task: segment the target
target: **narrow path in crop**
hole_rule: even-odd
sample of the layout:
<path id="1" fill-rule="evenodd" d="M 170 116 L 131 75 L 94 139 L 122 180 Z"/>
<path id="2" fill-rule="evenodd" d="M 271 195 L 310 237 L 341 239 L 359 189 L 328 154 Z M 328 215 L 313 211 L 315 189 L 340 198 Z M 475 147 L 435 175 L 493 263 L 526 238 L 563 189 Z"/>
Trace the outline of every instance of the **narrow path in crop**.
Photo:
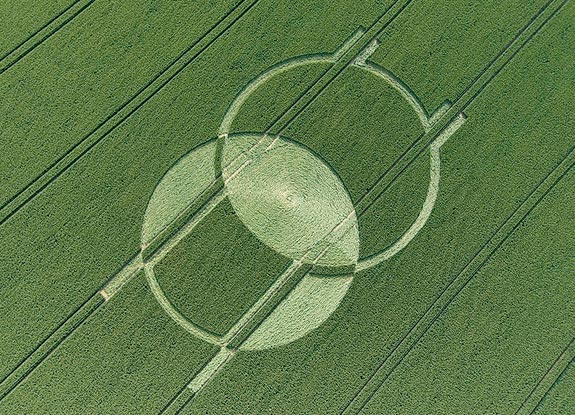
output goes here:
<path id="1" fill-rule="evenodd" d="M 0 226 L 8 220 L 28 203 L 41 193 L 44 189 L 70 168 L 131 116 L 181 72 L 193 62 L 233 26 L 261 0 L 243 0 L 230 10 L 204 34 L 196 41 L 181 53 L 173 62 L 160 72 L 137 92 L 134 96 L 124 103 L 88 133 L 71 148 L 57 159 L 22 189 L 0 206 Z"/>
<path id="2" fill-rule="evenodd" d="M 530 39 L 538 29 L 534 22 L 541 18 L 552 2 L 549 2 L 515 37 L 487 66 L 485 70 L 475 79 L 473 83 L 460 94 L 454 106 L 444 112 L 436 119 L 435 130 L 433 130 L 434 125 L 429 126 L 431 138 L 393 178 L 379 193 L 376 189 L 381 180 L 377 182 L 375 187 L 369 191 L 359 200 L 362 204 L 371 195 L 376 194 L 371 203 L 367 203 L 359 212 L 360 216 L 394 181 L 446 128 L 446 121 L 452 121 L 461 116 L 462 111 L 473 101 L 486 86 Z M 308 88 L 290 107 L 271 124 L 267 131 L 279 133 L 298 117 L 333 81 L 347 66 L 346 64 L 334 74 L 325 84 L 321 86 L 321 79 L 315 84 Z M 384 174 L 384 176 L 396 166 L 402 157 Z M 192 398 L 185 398 L 182 404 L 187 405 Z M 177 395 L 172 401 L 181 401 Z M 311 95 L 314 88 L 319 90 Z M 423 134 L 421 138 L 428 137 L 428 134 Z M 291 112 L 295 112 L 293 116 L 288 116 Z M 377 34 L 370 41 L 376 40 Z M 534 29 L 533 33 L 528 29 Z M 286 121 L 282 122 L 285 117 Z M 178 409 L 176 413 L 182 409 Z"/>
<path id="3" fill-rule="evenodd" d="M 478 273 L 485 266 L 498 250 L 515 231 L 533 210 L 568 172 L 575 164 L 575 146 L 567 155 L 531 192 L 521 205 L 517 207 L 513 213 L 497 230 L 447 286 L 443 290 L 426 311 L 410 329 L 376 369 L 343 410 L 342 414 L 358 414 L 367 403 L 390 377 L 394 371 L 429 330 L 438 318 L 446 311 L 449 306 Z"/>
<path id="4" fill-rule="evenodd" d="M 121 267 L 119 271 L 113 274 L 104 285 L 83 304 L 76 309 L 33 350 L 7 375 L 0 382 L 0 401 L 9 395 L 11 391 L 23 381 L 48 357 L 93 314 L 116 294 L 133 278 L 144 268 L 143 253 L 148 251 L 143 246 Z M 270 146 L 263 140 L 249 149 L 247 153 L 243 153 L 232 159 L 226 169 L 238 166 L 238 161 L 253 154 L 258 154 L 264 144 L 268 145 L 264 151 L 269 150 Z M 198 206 L 192 200 L 183 213 L 187 217 L 192 216 L 192 220 L 201 213 L 202 205 Z M 161 232 L 166 241 L 177 236 L 183 225 L 173 229 L 170 222 L 165 229 L 170 232 Z M 159 241 L 153 252 L 160 251 L 160 256 L 165 241 Z M 210 190 L 215 193 L 222 187 L 210 186 Z M 238 171 L 242 169 L 243 164 L 238 167 Z M 212 184 L 217 184 L 217 178 Z M 211 198 L 203 204 L 210 202 Z"/>
<path id="5" fill-rule="evenodd" d="M 177 59 L 131 99 L 105 120 L 75 146 L 48 168 L 25 188 L 0 208 L 0 225 L 4 223 L 88 152 L 164 87 L 180 72 L 192 62 L 261 0 L 250 1 L 245 0 L 229 12 L 201 38 L 180 55 Z M 304 106 L 279 129 L 284 129 L 336 78 L 363 49 L 370 42 L 402 12 L 412 0 L 395 1 L 371 27 L 367 32 L 363 32 L 360 36 L 352 36 L 351 41 L 345 45 L 336 63 L 340 63 L 335 76 L 328 78 L 324 76 L 331 74 L 330 68 L 313 84 L 304 91 L 289 108 L 274 121 L 268 130 L 279 123 L 281 119 L 295 109 L 299 102 Z M 4 379 L 0 383 L 0 400 L 4 398 L 48 356 L 42 349 L 43 342 Z M 99 295 L 107 301 L 140 270 L 139 266 L 132 272 L 126 272 L 127 267 L 131 269 L 140 254 L 136 253 L 118 273 L 99 290 Z M 55 329 L 47 341 L 55 345 L 51 351 L 52 353 L 78 326 L 71 331 L 63 329 L 78 318 L 86 319 L 103 304 L 100 303 L 86 315 L 78 310 L 70 315 L 60 326 Z M 312 94 L 311 99 L 306 101 L 305 97 Z M 315 93 L 314 86 L 320 90 Z M 390 18 L 384 19 L 390 13 Z"/>
<path id="6" fill-rule="evenodd" d="M 306 103 L 302 104 L 303 108 L 300 107 L 299 110 L 293 110 L 296 111 L 295 115 L 292 117 L 288 117 L 288 124 L 284 124 L 284 127 L 280 127 L 280 131 L 292 121 L 306 108 L 310 105 L 308 104 L 311 103 L 311 100 Z M 486 83 L 478 89 L 474 94 L 472 99 L 474 99 L 481 91 L 484 87 L 485 87 Z M 324 88 L 322 88 L 320 87 L 318 92 L 315 96 L 315 97 L 312 97 L 312 100 L 319 95 L 323 89 L 332 82 L 328 82 L 328 84 L 327 82 Z M 499 72 L 506 62 L 493 74 L 494 75 L 490 78 L 489 78 L 488 82 L 495 77 L 496 74 L 499 73 Z M 507 61 L 511 59 L 523 45 L 522 45 L 513 53 L 511 55 L 507 60 Z M 290 109 L 298 108 L 299 106 L 295 105 L 298 103 L 296 102 L 295 104 L 290 107 Z M 416 154 L 416 158 L 424 149 L 424 148 Z M 407 166 L 401 170 L 399 174 L 407 168 Z M 389 186 L 384 186 L 383 190 L 381 191 L 385 191 L 385 189 Z M 512 43 L 509 47 L 508 49 L 512 47 L 514 43 Z M 281 119 L 281 115 L 279 119 L 278 117 L 278 124 Z M 469 89 L 468 87 L 468 91 L 473 89 L 472 86 Z M 530 39 L 532 35 L 531 35 L 528 40 Z M 443 117 L 444 119 L 448 117 Z M 251 4 L 255 4 L 255 2 Z M 395 15 L 397 16 L 399 13 Z M 535 21 L 535 19 L 531 21 Z M 503 55 L 505 52 L 502 53 L 502 54 Z M 481 76 L 477 78 L 479 79 Z M 298 102 L 302 102 L 300 101 L 298 100 Z M 371 192 L 370 190 L 370 194 L 372 194 Z M 378 194 L 375 198 L 377 198 Z M 367 209 L 368 205 L 365 209 Z M 244 12 L 247 11 L 246 9 Z M 542 10 L 541 15 L 543 12 Z M 130 113 L 128 116 L 131 115 Z M 431 142 L 432 140 L 428 141 Z M 405 7 L 405 6 L 406 5 L 402 6 Z M 403 9 L 404 8 L 400 9 L 403 10 Z M 465 94 L 466 93 L 462 94 L 465 95 Z M 380 192 L 375 192 L 378 193 Z M 497 62 L 497 59 L 496 60 Z M 142 103 L 143 105 L 143 102 Z M 468 106 L 468 103 L 467 104 Z M 134 110 L 135 112 L 135 109 Z M 81 158 L 81 155 L 80 156 Z M 384 175 L 385 177 L 385 174 Z"/>
<path id="7" fill-rule="evenodd" d="M 234 325 L 222 339 L 219 352 L 212 356 L 198 373 L 188 382 L 186 387 L 180 389 L 175 396 L 171 398 L 159 413 L 160 415 L 179 414 L 183 409 L 223 367 L 233 356 L 241 346 L 271 314 L 282 302 L 299 282 L 311 273 L 314 266 L 327 252 L 329 248 L 346 234 L 356 222 L 349 219 L 353 216 L 348 215 L 317 243 L 313 245 L 304 253 L 300 259 L 294 261 L 274 283 L 270 286 L 266 292 Z M 223 353 L 226 359 L 220 362 L 219 358 Z M 215 359 L 219 361 L 216 365 L 212 365 Z"/>
<path id="8" fill-rule="evenodd" d="M 129 100 L 121 106 L 98 125 L 69 150 L 57 159 L 27 185 L 0 206 L 0 226 L 39 194 L 49 185 L 72 166 L 125 121 L 198 57 L 261 0 L 244 0 L 236 6 L 197 41 L 176 58 L 173 62 L 142 88 Z M 368 43 L 406 8 L 414 0 L 396 0 L 393 4 L 376 23 L 372 25 L 362 39 L 369 38 L 369 42 L 358 42 L 353 49 L 346 54 L 345 59 L 364 47 L 364 43 Z M 332 73 L 331 68 L 325 73 L 301 95 L 289 109 L 290 113 L 280 115 L 272 125 L 282 122 L 281 117 L 285 116 L 289 118 L 291 112 L 297 112 L 292 121 L 335 79 L 327 79 L 323 77 Z M 314 94 L 313 87 L 320 89 L 309 102 L 305 102 L 301 99 L 309 93 Z M 336 76 L 348 65 L 343 56 L 341 62 L 346 62 L 339 67 Z M 383 18 L 390 11 L 394 13 L 388 20 Z M 286 127 L 286 123 L 280 130 Z"/>
<path id="9" fill-rule="evenodd" d="M 342 414 L 358 413 L 367 403 L 429 329 L 437 319 L 512 233 L 527 216 L 569 170 L 575 164 L 575 146 L 556 167 L 536 186 L 523 202 L 472 258 L 459 274 L 448 285 L 415 324 L 400 341 L 343 409 Z M 483 74 L 462 94 L 462 98 L 455 102 L 454 106 L 461 110 L 469 106 L 485 87 L 500 73 L 503 68 L 562 8 L 568 0 L 561 1 L 550 1 L 524 28 Z"/>
<path id="10" fill-rule="evenodd" d="M 572 362 L 575 361 L 575 336 L 541 378 L 526 397 L 519 408 L 515 413 L 517 415 L 528 415 L 533 414 Z"/>
<path id="11" fill-rule="evenodd" d="M 294 101 L 284 112 L 276 117 L 270 124 L 266 130 L 267 133 L 280 134 L 312 104 L 319 98 L 322 94 L 356 59 L 361 58 L 363 53 L 370 47 L 390 24 L 403 13 L 406 8 L 411 4 L 413 0 L 396 0 L 352 45 L 350 45 L 346 52 L 339 57 L 338 61 L 327 70 L 316 82 L 311 85 L 298 97 Z"/>
<path id="12" fill-rule="evenodd" d="M 369 47 L 390 23 L 402 13 L 412 0 L 408 0 L 401 2 L 397 1 L 380 16 L 370 27 L 367 31 L 363 32 L 360 36 L 352 35 L 337 54 L 337 60 L 312 84 L 302 92 L 286 110 L 272 121 L 266 130 L 266 134 L 279 135 L 321 95 L 337 78 L 347 68 Z M 184 406 L 191 402 L 193 397 L 198 391 L 193 391 L 189 388 L 182 388 L 161 411 L 162 415 L 180 413 Z M 225 128 L 217 133 L 223 138 L 230 132 Z M 260 323 L 276 308 L 272 307 L 263 317 L 258 319 Z M 291 289 L 280 298 L 274 302 L 276 307 L 281 302 Z M 257 324 L 242 338 L 246 338 L 257 328 Z M 224 127 L 229 127 L 229 123 L 224 122 Z M 286 284 L 282 284 L 277 291 L 278 291 Z M 235 105 L 232 101 L 231 108 Z"/>
<path id="13" fill-rule="evenodd" d="M 251 9 L 261 0 L 245 0 L 234 7 L 213 26 L 197 41 L 184 51 L 167 67 L 145 86 L 130 100 L 112 114 L 69 151 L 49 167 L 18 194 L 0 207 L 0 225 L 4 223 L 14 214 L 89 151 L 98 143 L 149 100 L 154 95 L 165 86 L 181 71 L 192 62 L 222 35 L 234 25 Z M 101 306 L 103 302 L 98 302 L 95 307 L 87 310 L 81 306 L 72 313 L 43 341 L 0 382 L 0 401 L 5 397 L 69 336 L 92 314 Z M 130 279 L 136 272 L 126 274 L 124 266 L 102 289 L 110 286 L 112 280 L 115 285 L 114 293 Z M 106 293 L 102 294 L 100 290 L 87 301 L 92 302 L 106 298 Z M 118 274 L 127 278 L 120 278 L 123 284 L 116 284 Z M 134 261 L 139 252 L 129 260 L 128 264 Z M 74 327 L 70 331 L 67 327 Z M 50 349 L 49 353 L 44 351 Z"/>
<path id="14" fill-rule="evenodd" d="M 62 342 L 78 329 L 104 302 L 103 297 L 96 293 L 76 309 L 65 319 L 63 323 L 56 328 L 33 350 L 27 355 L 25 359 L 0 382 L 0 402 L 7 396 L 23 381 L 48 357 L 60 346 Z"/>
<path id="15" fill-rule="evenodd" d="M 37 47 L 56 33 L 89 7 L 93 4 L 95 0 L 76 0 L 64 10 L 10 51 L 0 58 L 0 75 L 5 72 L 17 63 Z"/>
<path id="16" fill-rule="evenodd" d="M 395 181 L 431 144 L 449 122 L 456 119 L 478 96 L 493 80 L 513 58 L 553 16 L 555 16 L 568 0 L 550 0 L 540 10 L 486 66 L 458 96 L 450 107 L 431 127 L 429 133 L 422 133 L 380 177 L 374 186 L 364 194 L 357 203 L 357 209 L 359 213 L 364 212 L 378 199 L 379 195 L 392 185 Z"/>

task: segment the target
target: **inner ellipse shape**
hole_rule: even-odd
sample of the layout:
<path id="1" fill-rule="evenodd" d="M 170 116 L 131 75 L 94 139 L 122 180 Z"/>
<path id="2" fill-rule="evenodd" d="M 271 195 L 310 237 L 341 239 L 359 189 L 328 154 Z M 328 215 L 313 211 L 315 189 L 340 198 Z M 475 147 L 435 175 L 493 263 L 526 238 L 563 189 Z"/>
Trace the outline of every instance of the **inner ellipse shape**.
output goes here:
<path id="1" fill-rule="evenodd" d="M 287 257 L 296 260 L 306 256 L 305 261 L 324 266 L 343 266 L 356 264 L 359 253 L 359 239 L 356 215 L 349 194 L 340 179 L 325 162 L 301 144 L 284 138 L 277 138 L 271 142 L 262 135 L 238 135 L 228 137 L 224 148 L 222 163 L 227 194 L 238 216 L 250 231 L 268 246 Z M 238 157 L 244 157 L 244 163 L 232 169 L 226 167 L 234 164 Z M 338 236 L 327 245 L 326 236 Z"/>

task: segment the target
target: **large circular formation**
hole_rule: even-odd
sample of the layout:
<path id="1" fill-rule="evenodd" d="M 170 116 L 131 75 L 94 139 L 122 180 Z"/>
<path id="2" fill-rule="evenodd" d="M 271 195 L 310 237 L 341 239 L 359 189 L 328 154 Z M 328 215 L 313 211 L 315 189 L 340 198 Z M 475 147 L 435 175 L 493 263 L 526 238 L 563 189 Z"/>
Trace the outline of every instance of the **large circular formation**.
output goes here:
<path id="1" fill-rule="evenodd" d="M 240 134 L 227 136 L 230 145 L 224 145 L 221 164 L 224 186 L 224 195 L 228 197 L 238 217 L 250 231 L 266 245 L 282 255 L 295 261 L 326 267 L 354 266 L 359 256 L 359 238 L 356 214 L 349 195 L 341 180 L 326 163 L 301 144 L 278 136 L 272 139 L 261 134 Z M 319 325 L 333 312 L 349 287 L 352 277 L 320 278 L 307 275 L 302 282 L 270 316 L 245 344 L 246 349 L 258 349 L 272 347 L 295 340 Z M 212 140 L 192 150 L 181 159 L 164 175 L 151 198 L 145 215 L 142 236 L 144 245 L 150 244 L 196 199 L 217 180 L 215 166 L 216 140 Z M 143 266 L 153 294 L 172 319 L 189 332 L 211 343 L 220 344 L 222 339 L 200 327 L 181 314 L 164 293 L 155 275 L 153 262 Z M 290 331 L 273 331 L 276 326 L 283 326 L 286 320 L 291 320 Z M 300 312 L 298 318 L 286 318 Z"/>
<path id="2" fill-rule="evenodd" d="M 263 133 L 233 134 L 229 131 L 234 119 L 247 99 L 254 91 L 276 75 L 303 65 L 322 63 L 335 63 L 341 54 L 339 50 L 333 54 L 319 54 L 293 59 L 272 67 L 249 83 L 230 105 L 219 128 L 218 137 L 195 148 L 176 163 L 164 176 L 156 187 L 146 210 L 142 234 L 142 247 L 147 247 L 195 201 L 220 180 L 224 182 L 223 195 L 229 199 L 239 219 L 261 242 L 282 255 L 296 262 L 331 268 L 350 267 L 360 269 L 368 268 L 394 255 L 408 243 L 424 224 L 435 201 L 439 176 L 439 145 L 432 149 L 432 172 L 428 195 L 421 213 L 412 226 L 395 244 L 374 256 L 363 260 L 359 259 L 359 237 L 356 213 L 348 191 L 336 172 L 323 160 L 302 144 L 284 137 L 272 136 Z M 296 340 L 323 323 L 335 309 L 348 290 L 354 274 L 326 278 L 307 274 L 247 340 L 241 348 L 253 350 L 273 347 Z M 146 263 L 144 267 L 152 292 L 168 314 L 187 331 L 204 340 L 222 346 L 226 344 L 225 338 L 208 332 L 183 316 L 168 300 L 154 275 L 153 263 Z M 438 113 L 429 116 L 415 95 L 395 76 L 377 65 L 365 64 L 365 57 L 354 64 L 392 85 L 409 103 L 417 114 L 424 129 L 428 131 Z"/>

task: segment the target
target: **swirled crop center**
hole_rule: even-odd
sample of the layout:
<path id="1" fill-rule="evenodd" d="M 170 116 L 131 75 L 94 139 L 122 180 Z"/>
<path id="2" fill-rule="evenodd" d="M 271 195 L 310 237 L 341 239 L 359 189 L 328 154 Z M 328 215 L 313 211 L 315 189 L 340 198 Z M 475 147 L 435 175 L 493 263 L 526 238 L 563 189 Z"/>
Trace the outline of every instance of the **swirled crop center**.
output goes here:
<path id="1" fill-rule="evenodd" d="M 339 178 L 325 162 L 302 145 L 288 139 L 277 137 L 272 140 L 263 135 L 236 135 L 227 138 L 222 161 L 227 194 L 239 218 L 260 240 L 278 252 L 292 259 L 313 258 L 314 263 L 325 266 L 339 266 L 356 264 L 359 253 L 359 237 L 355 211 L 347 190 Z M 224 166 L 233 166 L 233 161 L 241 154 L 251 153 L 240 167 L 230 169 Z M 342 235 L 330 242 L 326 238 L 335 234 L 339 229 Z"/>

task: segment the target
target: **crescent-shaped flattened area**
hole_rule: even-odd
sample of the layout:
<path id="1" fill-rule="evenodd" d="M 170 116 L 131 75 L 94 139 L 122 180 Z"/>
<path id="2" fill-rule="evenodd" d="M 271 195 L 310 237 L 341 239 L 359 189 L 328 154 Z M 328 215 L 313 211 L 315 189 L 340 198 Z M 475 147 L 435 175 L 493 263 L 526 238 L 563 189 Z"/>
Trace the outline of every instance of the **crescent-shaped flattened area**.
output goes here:
<path id="1" fill-rule="evenodd" d="M 309 275 L 304 277 L 291 293 L 279 305 L 270 315 L 248 338 L 241 346 L 241 350 L 258 350 L 281 346 L 292 342 L 304 336 L 321 325 L 337 308 L 347 292 L 353 280 L 353 276 L 327 278 Z"/>
<path id="2" fill-rule="evenodd" d="M 163 231 L 193 202 L 206 190 L 215 179 L 214 159 L 215 155 L 215 140 L 211 140 L 197 147 L 183 157 L 167 171 L 155 189 L 151 197 L 146 210 L 142 232 L 142 244 L 147 245 L 152 241 Z"/>

